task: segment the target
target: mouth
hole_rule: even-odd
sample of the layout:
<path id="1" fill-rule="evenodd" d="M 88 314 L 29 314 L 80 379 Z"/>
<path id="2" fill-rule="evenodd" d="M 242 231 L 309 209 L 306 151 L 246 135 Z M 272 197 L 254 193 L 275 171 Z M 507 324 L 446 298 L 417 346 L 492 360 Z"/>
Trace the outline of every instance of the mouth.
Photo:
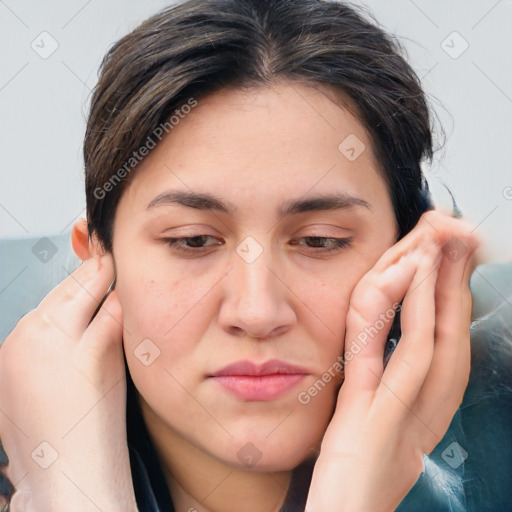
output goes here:
<path id="1" fill-rule="evenodd" d="M 209 377 L 228 393 L 246 401 L 264 401 L 276 399 L 288 392 L 309 374 L 304 368 L 294 366 L 279 360 L 271 360 L 262 364 L 257 364 L 250 361 L 240 361 L 229 365 Z"/>

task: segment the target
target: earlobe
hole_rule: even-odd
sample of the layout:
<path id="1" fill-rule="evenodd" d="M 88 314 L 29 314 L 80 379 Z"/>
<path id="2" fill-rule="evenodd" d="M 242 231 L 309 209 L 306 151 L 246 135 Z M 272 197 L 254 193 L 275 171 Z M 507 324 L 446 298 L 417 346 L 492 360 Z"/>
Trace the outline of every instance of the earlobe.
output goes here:
<path id="1" fill-rule="evenodd" d="M 74 251 L 78 258 L 83 261 L 98 254 L 103 253 L 101 249 L 99 241 L 95 237 L 90 242 L 89 237 L 87 223 L 86 219 L 79 219 L 73 226 L 71 234 L 71 243 Z"/>

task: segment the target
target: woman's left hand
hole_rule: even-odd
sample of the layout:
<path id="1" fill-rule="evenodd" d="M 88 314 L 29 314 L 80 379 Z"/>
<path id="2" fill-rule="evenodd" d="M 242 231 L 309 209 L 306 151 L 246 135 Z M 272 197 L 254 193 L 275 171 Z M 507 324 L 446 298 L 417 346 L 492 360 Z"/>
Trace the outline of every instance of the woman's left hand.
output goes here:
<path id="1" fill-rule="evenodd" d="M 437 211 L 429 211 L 423 214 L 415 228 L 401 240 L 385 252 L 371 270 L 365 274 L 353 290 L 347 315 L 345 352 L 364 330 L 382 324 L 382 314 L 389 314 L 403 298 L 401 313 L 402 336 L 387 366 L 383 365 L 384 348 L 389 328 L 390 321 L 345 365 L 345 380 L 340 390 L 334 415 L 326 431 L 314 470 L 306 507 L 306 512 L 368 512 L 381 512 L 394 510 L 412 487 L 424 469 L 423 454 L 430 454 L 444 436 L 461 401 L 468 382 L 470 367 L 470 324 L 472 300 L 468 281 L 475 266 L 474 252 L 480 244 L 468 222 Z"/>

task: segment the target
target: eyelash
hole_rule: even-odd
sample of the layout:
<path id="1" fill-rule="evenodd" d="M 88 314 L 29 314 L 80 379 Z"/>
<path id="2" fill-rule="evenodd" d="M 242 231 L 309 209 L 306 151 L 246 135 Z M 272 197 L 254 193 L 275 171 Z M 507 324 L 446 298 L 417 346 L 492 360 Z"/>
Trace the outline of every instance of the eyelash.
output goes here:
<path id="1" fill-rule="evenodd" d="M 206 237 L 215 238 L 210 235 L 198 235 L 200 234 L 186 237 L 176 238 L 173 237 L 163 238 L 162 242 L 167 244 L 172 248 L 189 254 L 194 253 L 196 254 L 204 251 L 209 246 L 202 247 L 190 248 L 179 242 L 191 240 L 195 238 Z M 321 236 L 312 235 L 300 238 L 297 240 L 308 239 L 315 239 L 331 241 L 334 246 L 330 248 L 320 247 L 309 247 L 315 252 L 323 252 L 327 253 L 337 251 L 350 246 L 352 241 L 352 237 L 344 238 L 323 237 Z M 213 244 L 217 246 L 221 244 Z"/>

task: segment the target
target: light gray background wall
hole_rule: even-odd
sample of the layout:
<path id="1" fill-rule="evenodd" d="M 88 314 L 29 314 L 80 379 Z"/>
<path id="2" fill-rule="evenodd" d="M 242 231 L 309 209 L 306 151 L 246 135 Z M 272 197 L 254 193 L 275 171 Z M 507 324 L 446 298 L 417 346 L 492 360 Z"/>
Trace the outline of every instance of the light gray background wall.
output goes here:
<path id="1" fill-rule="evenodd" d="M 90 89 L 94 86 L 101 58 L 112 43 L 169 2 L 158 0 L 0 0 L 0 238 L 29 237 L 69 232 L 74 221 L 85 214 L 81 149 Z M 448 197 L 440 183 L 448 183 L 462 211 L 486 241 L 488 261 L 511 261 L 512 255 L 512 0 L 367 0 L 353 3 L 367 6 L 383 26 L 400 37 L 408 52 L 411 62 L 424 83 L 447 134 L 446 146 L 437 155 L 433 166 L 424 168 L 439 206 L 449 206 Z"/>

